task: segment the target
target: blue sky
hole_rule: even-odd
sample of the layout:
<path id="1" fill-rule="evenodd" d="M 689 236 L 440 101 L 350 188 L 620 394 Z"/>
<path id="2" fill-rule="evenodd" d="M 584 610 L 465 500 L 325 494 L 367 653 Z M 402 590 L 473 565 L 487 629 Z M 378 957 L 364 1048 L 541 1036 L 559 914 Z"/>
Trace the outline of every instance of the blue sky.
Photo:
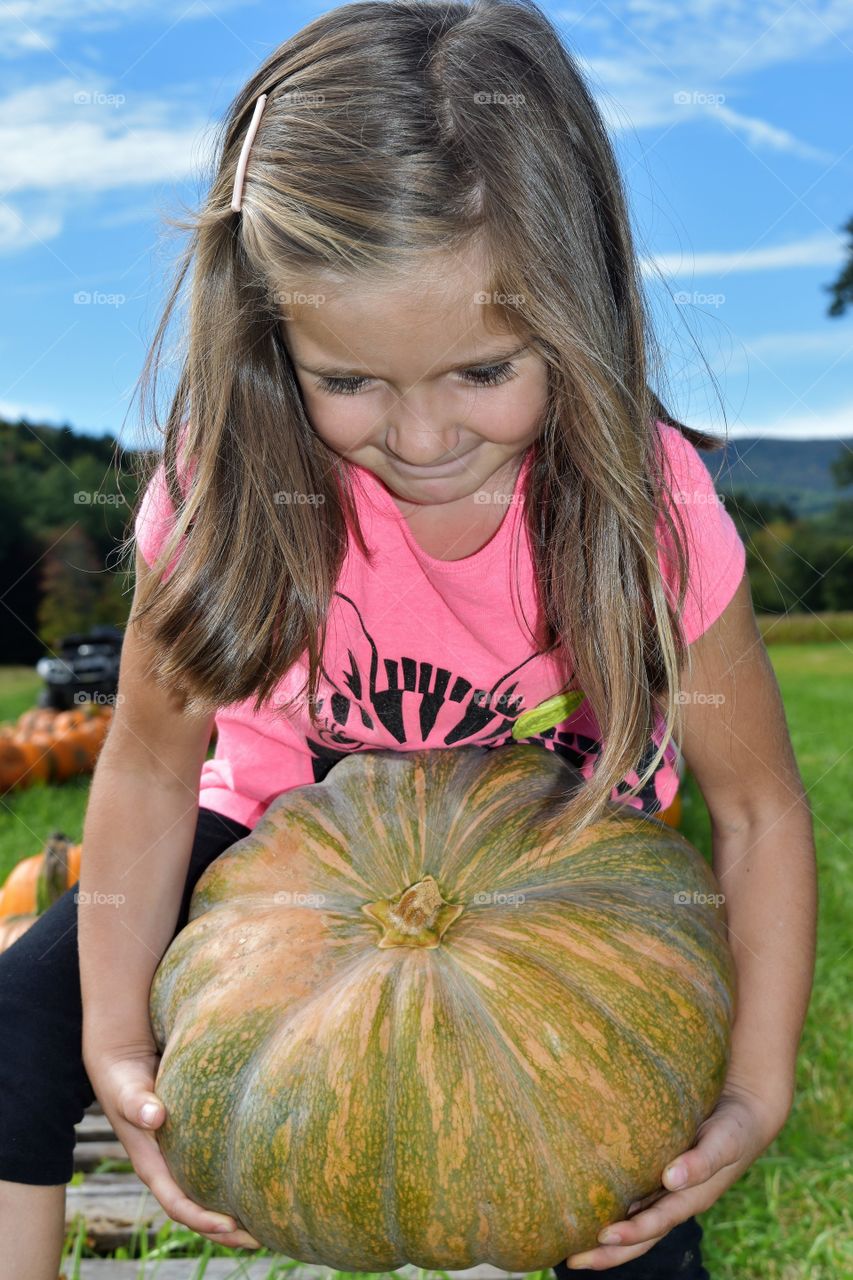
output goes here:
<path id="1" fill-rule="evenodd" d="M 830 319 L 825 285 L 836 278 L 844 257 L 843 225 L 853 213 L 853 9 L 849 0 L 762 0 L 617 0 L 572 6 L 543 3 L 588 76 L 621 161 L 658 337 L 668 355 L 672 410 L 685 421 L 736 436 L 756 434 L 802 438 L 853 436 L 853 313 Z M 132 446 L 139 398 L 131 400 L 179 241 L 165 232 L 160 217 L 200 198 L 214 128 L 241 84 L 274 47 L 332 4 L 246 0 L 12 0 L 0 6 L 0 58 L 5 62 L 0 117 L 0 269 L 3 275 L 4 321 L 0 330 L 0 414 L 113 434 Z"/>

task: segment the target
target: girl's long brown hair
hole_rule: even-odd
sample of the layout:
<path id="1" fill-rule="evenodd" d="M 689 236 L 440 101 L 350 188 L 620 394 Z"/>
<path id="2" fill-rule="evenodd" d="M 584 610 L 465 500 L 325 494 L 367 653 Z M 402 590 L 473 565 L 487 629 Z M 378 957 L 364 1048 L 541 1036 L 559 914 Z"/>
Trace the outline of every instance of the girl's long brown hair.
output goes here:
<path id="1" fill-rule="evenodd" d="M 647 379 L 663 372 L 648 319 L 620 173 L 592 94 L 548 17 L 529 0 L 364 0 L 326 12 L 276 49 L 240 91 L 222 126 L 210 188 L 197 215 L 174 224 L 192 233 L 140 377 L 145 393 L 155 388 L 168 323 L 189 278 L 186 347 L 166 420 L 161 427 L 166 481 L 178 518 L 156 564 L 161 572 L 186 536 L 178 566 L 164 584 L 155 572 L 140 587 L 137 610 L 158 647 L 156 679 L 182 691 L 190 710 L 200 712 L 252 697 L 254 709 L 289 711 L 297 700 L 268 704 L 285 671 L 306 654 L 310 673 L 298 699 L 315 705 L 329 607 L 351 535 L 367 555 L 343 459 L 311 430 L 281 328 L 291 281 L 323 274 L 358 285 L 407 268 L 426 250 L 462 254 L 476 242 L 490 265 L 488 324 L 530 336 L 549 370 L 549 397 L 530 473 L 524 516 L 531 539 L 541 608 L 535 631 L 539 645 L 572 655 L 565 686 L 583 689 L 598 720 L 604 745 L 592 779 L 566 796 L 567 838 L 604 812 L 613 787 L 646 757 L 635 795 L 658 767 L 668 738 L 680 733 L 679 674 L 688 652 L 679 623 L 687 579 L 687 550 L 680 519 L 663 499 L 666 483 L 654 420 L 669 422 L 699 448 L 717 448 L 722 441 L 670 418 Z M 249 159 L 241 213 L 229 209 L 236 164 L 257 96 L 269 95 Z M 675 551 L 678 591 L 672 605 L 663 593 L 655 526 L 661 512 Z M 665 714 L 664 743 L 647 758 L 656 711 Z M 184 496 L 179 476 L 178 436 L 183 466 L 191 458 L 195 472 Z M 312 495 L 312 501 L 276 502 L 282 492 Z"/>

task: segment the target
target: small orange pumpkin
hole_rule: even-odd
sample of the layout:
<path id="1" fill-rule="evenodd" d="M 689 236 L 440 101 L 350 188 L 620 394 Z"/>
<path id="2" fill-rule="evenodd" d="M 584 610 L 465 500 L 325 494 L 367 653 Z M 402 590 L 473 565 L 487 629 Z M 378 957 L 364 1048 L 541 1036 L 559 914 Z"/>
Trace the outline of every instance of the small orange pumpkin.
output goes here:
<path id="1" fill-rule="evenodd" d="M 46 708 L 31 708 L 21 713 L 17 721 L 17 731 L 22 734 L 29 734 L 36 731 L 51 731 L 57 714 L 56 709 Z"/>
<path id="2" fill-rule="evenodd" d="M 673 800 L 667 808 L 659 812 L 656 816 L 662 821 L 675 828 L 679 828 L 682 816 L 682 804 L 680 791 L 677 791 Z"/>
<path id="3" fill-rule="evenodd" d="M 40 914 L 79 879 L 82 844 L 73 844 L 60 832 L 55 832 L 48 839 L 43 851 L 21 860 L 11 871 L 0 894 L 0 917 L 8 917 L 32 913 Z"/>

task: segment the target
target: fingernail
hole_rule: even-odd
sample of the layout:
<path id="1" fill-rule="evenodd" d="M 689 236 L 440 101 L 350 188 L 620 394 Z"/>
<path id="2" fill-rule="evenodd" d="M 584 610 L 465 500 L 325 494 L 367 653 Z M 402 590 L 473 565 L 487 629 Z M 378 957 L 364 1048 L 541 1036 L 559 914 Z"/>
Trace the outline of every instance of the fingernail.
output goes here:
<path id="1" fill-rule="evenodd" d="M 579 1269 L 586 1268 L 589 1260 L 589 1253 L 579 1255 L 567 1260 L 567 1267 L 570 1269 Z"/>
<path id="2" fill-rule="evenodd" d="M 688 1176 L 686 1168 L 682 1165 L 677 1164 L 666 1170 L 666 1177 L 670 1186 L 677 1188 L 682 1186 L 687 1183 Z"/>
<path id="3" fill-rule="evenodd" d="M 611 1228 L 606 1228 L 598 1237 L 599 1242 L 605 1244 L 612 1244 L 619 1243 L 621 1238 L 619 1232 Z"/>
<path id="4" fill-rule="evenodd" d="M 157 1117 L 159 1110 L 158 1104 L 148 1102 L 142 1106 L 140 1113 L 142 1122 L 146 1124 L 153 1124 Z"/>

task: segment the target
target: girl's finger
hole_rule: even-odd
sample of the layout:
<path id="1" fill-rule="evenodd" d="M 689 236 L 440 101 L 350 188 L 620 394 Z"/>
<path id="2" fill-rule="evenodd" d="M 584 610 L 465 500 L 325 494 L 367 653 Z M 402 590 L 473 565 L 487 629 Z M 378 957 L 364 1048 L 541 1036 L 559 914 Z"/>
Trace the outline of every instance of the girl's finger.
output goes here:
<path id="1" fill-rule="evenodd" d="M 652 1243 L 669 1233 L 673 1228 L 705 1208 L 705 1200 L 699 1205 L 695 1190 L 687 1193 L 667 1194 L 651 1206 L 627 1220 L 607 1226 L 599 1232 L 598 1239 L 600 1243 L 612 1246 L 631 1246 Z"/>
<path id="2" fill-rule="evenodd" d="M 608 1269 L 626 1262 L 647 1252 L 662 1236 L 632 1247 L 608 1246 L 596 1248 L 581 1254 L 573 1255 L 567 1259 L 567 1268 L 572 1269 Z"/>
<path id="3" fill-rule="evenodd" d="M 663 1174 L 662 1181 L 668 1190 L 675 1191 L 699 1185 L 708 1181 L 721 1170 L 735 1163 L 743 1157 L 745 1151 L 742 1118 L 733 1107 L 718 1112 L 708 1121 L 695 1146 L 672 1161 Z"/>

